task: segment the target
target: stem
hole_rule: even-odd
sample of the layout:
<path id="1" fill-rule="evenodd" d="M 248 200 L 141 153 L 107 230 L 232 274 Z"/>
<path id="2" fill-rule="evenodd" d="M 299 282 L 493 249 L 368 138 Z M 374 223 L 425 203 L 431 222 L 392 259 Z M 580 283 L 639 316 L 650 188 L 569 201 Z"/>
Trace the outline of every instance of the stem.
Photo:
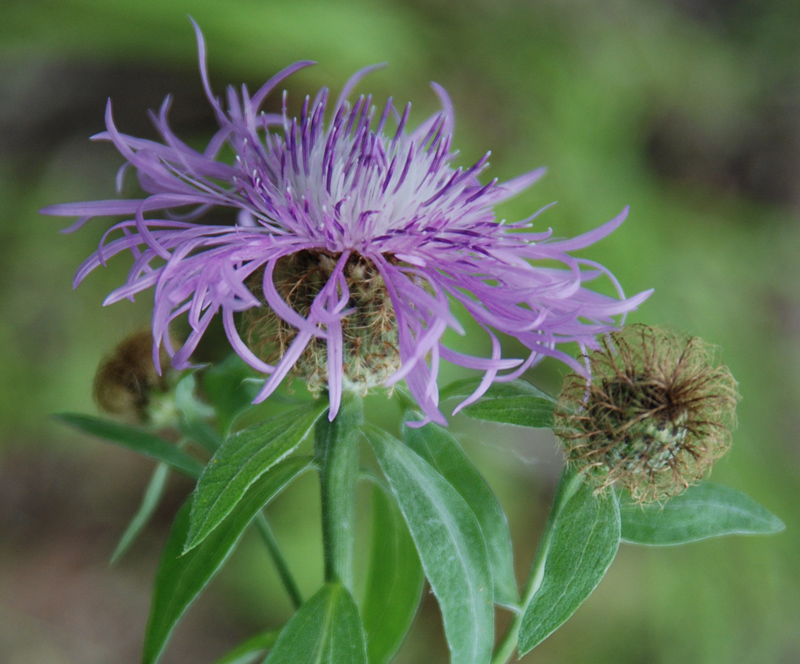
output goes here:
<path id="1" fill-rule="evenodd" d="M 263 540 L 276 567 L 281 580 L 290 598 L 295 609 L 299 609 L 303 602 L 299 589 L 289 568 L 273 532 L 263 512 L 260 512 L 256 517 L 256 527 Z"/>
<path id="2" fill-rule="evenodd" d="M 316 454 L 320 469 L 323 545 L 324 550 L 325 578 L 326 582 L 339 581 L 352 592 L 356 485 L 359 475 L 359 438 L 358 427 L 363 419 L 363 406 L 361 398 L 355 394 L 346 391 L 343 395 L 340 410 L 332 423 L 323 417 L 317 423 L 315 433 Z"/>
<path id="3" fill-rule="evenodd" d="M 530 603 L 541 585 L 544 575 L 545 564 L 549 550 L 557 517 L 578 488 L 582 480 L 580 475 L 565 469 L 560 478 L 554 497 L 553 502 L 543 533 L 519 610 L 515 615 L 505 635 L 497 647 L 491 660 L 491 664 L 504 664 L 509 661 L 517 646 L 519 637 L 519 633 L 523 617 Z"/>

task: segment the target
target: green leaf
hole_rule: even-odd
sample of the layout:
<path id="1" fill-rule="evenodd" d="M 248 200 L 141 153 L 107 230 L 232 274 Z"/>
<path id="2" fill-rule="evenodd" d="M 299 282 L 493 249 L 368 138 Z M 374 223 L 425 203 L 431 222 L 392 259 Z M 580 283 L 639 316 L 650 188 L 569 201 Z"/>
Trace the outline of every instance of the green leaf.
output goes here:
<path id="1" fill-rule="evenodd" d="M 223 436 L 227 436 L 236 418 L 242 413 L 252 406 L 252 402 L 262 386 L 249 380 L 257 374 L 240 358 L 236 355 L 232 354 L 222 362 L 213 366 L 203 373 L 202 386 L 217 415 L 217 421 Z"/>
<path id="2" fill-rule="evenodd" d="M 622 524 L 622 541 L 647 545 L 672 545 L 701 540 L 710 537 L 733 534 L 769 534 L 779 532 L 785 528 L 783 522 L 744 493 L 731 487 L 712 483 L 702 483 L 689 488 L 683 493 L 667 501 L 664 505 L 654 504 L 640 506 L 627 495 L 620 496 L 620 505 Z"/>
<path id="3" fill-rule="evenodd" d="M 273 647 L 280 633 L 280 630 L 272 630 L 260 633 L 243 642 L 221 658 L 215 661 L 214 664 L 249 664 L 252 662 L 266 651 Z"/>
<path id="4" fill-rule="evenodd" d="M 367 641 L 368 661 L 372 664 L 386 664 L 398 650 L 413 621 L 421 598 L 424 576 L 417 552 L 402 516 L 393 501 L 389 500 L 381 487 L 375 485 L 372 498 L 372 529 L 369 564 L 361 606 Z"/>
<path id="5" fill-rule="evenodd" d="M 299 609 L 282 631 L 273 649 L 264 664 L 367 664 L 364 634 L 357 606 L 346 588 L 338 583 L 330 583 L 325 585 Z"/>
<path id="6" fill-rule="evenodd" d="M 53 416 L 58 420 L 92 435 L 111 441 L 141 454 L 163 462 L 181 472 L 193 478 L 198 478 L 203 468 L 202 464 L 193 458 L 181 451 L 171 443 L 141 429 L 105 419 L 79 414 L 66 413 Z"/>
<path id="7" fill-rule="evenodd" d="M 534 428 L 553 428 L 553 412 L 556 400 L 521 379 L 508 382 L 493 383 L 484 395 L 476 402 L 465 407 L 461 412 L 472 418 L 499 423 Z M 467 379 L 455 382 L 442 390 L 440 396 L 441 400 L 452 398 L 465 398 L 471 395 L 480 383 L 480 379 Z"/>
<path id="8" fill-rule="evenodd" d="M 189 420 L 184 418 L 179 424 L 179 429 L 184 436 L 200 445 L 209 452 L 213 454 L 221 446 L 223 441 L 219 433 L 207 422 L 195 419 Z"/>
<path id="9" fill-rule="evenodd" d="M 506 516 L 491 489 L 464 452 L 458 442 L 447 430 L 432 422 L 420 428 L 402 427 L 405 444 L 426 461 L 446 480 L 454 487 L 466 502 L 476 517 L 485 538 L 494 584 L 494 601 L 505 606 L 518 606 L 519 594 L 514 574 L 512 544 Z M 404 421 L 420 421 L 422 416 L 409 413 Z"/>
<path id="10" fill-rule="evenodd" d="M 534 593 L 523 614 L 519 638 L 519 655 L 523 655 L 536 646 L 566 621 L 589 596 L 602 579 L 615 556 L 619 545 L 620 521 L 618 502 L 614 493 L 595 496 L 591 487 L 580 482 L 580 478 L 568 475 L 567 487 L 554 504 L 554 513 L 537 556 L 533 571 L 540 577 L 533 580 Z"/>
<path id="11" fill-rule="evenodd" d="M 339 580 L 348 590 L 352 590 L 355 522 L 356 487 L 359 476 L 359 450 L 361 439 L 358 428 L 363 420 L 363 399 L 351 391 L 344 393 L 338 414 L 333 421 L 323 418 L 318 421 L 315 431 L 315 454 L 320 470 L 320 491 L 325 570 L 325 581 Z"/>
<path id="12" fill-rule="evenodd" d="M 156 468 L 144 495 L 140 506 L 120 540 L 110 560 L 110 564 L 115 564 L 127 551 L 151 518 L 163 495 L 169 468 L 166 464 L 160 463 Z"/>
<path id="13" fill-rule="evenodd" d="M 457 491 L 424 460 L 398 440 L 374 426 L 364 426 L 363 430 L 374 450 L 379 463 L 397 500 L 415 543 L 426 575 L 439 602 L 452 661 L 461 664 L 483 664 L 489 661 L 493 639 L 492 579 L 485 542 L 479 525 L 472 511 Z"/>
<path id="14" fill-rule="evenodd" d="M 284 413 L 229 437 L 218 450 L 203 472 L 193 495 L 190 526 L 184 551 L 188 551 L 202 542 L 236 505 L 250 485 L 268 470 L 298 447 L 327 406 L 326 401 L 321 399 L 306 406 Z"/>
<path id="15" fill-rule="evenodd" d="M 150 614 L 145 637 L 143 664 L 154 664 L 163 650 L 173 629 L 186 610 L 222 566 L 253 519 L 270 500 L 311 464 L 311 457 L 292 457 L 275 466 L 250 487 L 244 496 L 216 529 L 198 546 L 184 554 L 183 547 L 189 527 L 191 504 L 188 500 L 178 513 L 165 546 L 158 569 Z"/>

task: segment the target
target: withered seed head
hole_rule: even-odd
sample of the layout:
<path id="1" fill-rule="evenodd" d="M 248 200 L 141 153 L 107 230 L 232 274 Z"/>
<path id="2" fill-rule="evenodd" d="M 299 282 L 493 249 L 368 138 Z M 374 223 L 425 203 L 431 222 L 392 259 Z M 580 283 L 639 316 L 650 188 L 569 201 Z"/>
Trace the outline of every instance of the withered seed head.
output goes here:
<path id="1" fill-rule="evenodd" d="M 343 361 L 343 387 L 364 394 L 371 388 L 379 386 L 400 367 L 397 325 L 392 305 L 384 281 L 374 264 L 366 258 L 353 254 L 345 265 L 344 274 L 350 297 L 347 307 L 353 312 L 342 318 Z M 334 271 L 339 257 L 316 251 L 301 251 L 279 260 L 273 274 L 275 289 L 291 307 L 304 317 L 308 316 L 315 298 L 326 284 Z M 297 329 L 283 320 L 266 305 L 247 310 L 243 316 L 244 332 L 249 346 L 264 362 L 275 363 L 283 356 L 297 335 Z M 292 370 L 292 376 L 305 381 L 310 391 L 317 394 L 328 385 L 327 340 L 318 337 L 312 339 Z M 258 297 L 261 292 L 262 272 L 255 275 L 249 286 Z"/>
<path id="2" fill-rule="evenodd" d="M 554 431 L 563 444 L 568 462 L 583 472 L 598 491 L 614 485 L 628 489 L 638 502 L 661 501 L 672 497 L 703 478 L 714 462 L 728 450 L 735 421 L 735 407 L 739 397 L 734 379 L 727 367 L 715 362 L 715 348 L 697 337 L 690 338 L 660 329 L 632 324 L 603 338 L 600 348 L 588 355 L 592 376 L 591 383 L 575 373 L 567 377 L 556 408 Z"/>
<path id="3" fill-rule="evenodd" d="M 153 339 L 150 330 L 142 330 L 127 337 L 115 347 L 113 351 L 101 361 L 94 378 L 93 395 L 98 406 L 102 411 L 135 423 L 144 423 L 149 420 L 148 407 L 153 397 L 168 390 L 169 357 L 162 348 L 161 362 L 164 372 L 159 376 L 153 363 Z"/>

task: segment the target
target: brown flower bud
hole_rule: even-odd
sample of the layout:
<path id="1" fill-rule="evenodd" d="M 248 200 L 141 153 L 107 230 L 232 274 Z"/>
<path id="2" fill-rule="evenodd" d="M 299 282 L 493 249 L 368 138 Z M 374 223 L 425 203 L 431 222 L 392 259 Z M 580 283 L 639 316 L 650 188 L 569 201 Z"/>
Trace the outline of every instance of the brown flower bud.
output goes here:
<path id="1" fill-rule="evenodd" d="M 601 347 L 587 355 L 592 375 L 591 382 L 576 374 L 567 377 L 556 408 L 554 431 L 563 444 L 568 462 L 581 471 L 599 491 L 613 485 L 628 490 L 638 502 L 661 501 L 673 496 L 704 477 L 714 462 L 728 450 L 735 421 L 735 407 L 739 397 L 734 379 L 727 367 L 715 361 L 715 348 L 697 337 L 689 337 L 642 325 L 630 325 L 601 339 Z"/>
<path id="2" fill-rule="evenodd" d="M 101 361 L 94 378 L 93 395 L 98 407 L 104 412 L 134 423 L 145 423 L 150 420 L 148 408 L 152 399 L 168 391 L 170 367 L 167 352 L 162 347 L 161 354 L 162 375 L 158 374 L 153 362 L 153 339 L 150 330 L 142 330 L 127 337 L 115 347 L 113 351 Z"/>

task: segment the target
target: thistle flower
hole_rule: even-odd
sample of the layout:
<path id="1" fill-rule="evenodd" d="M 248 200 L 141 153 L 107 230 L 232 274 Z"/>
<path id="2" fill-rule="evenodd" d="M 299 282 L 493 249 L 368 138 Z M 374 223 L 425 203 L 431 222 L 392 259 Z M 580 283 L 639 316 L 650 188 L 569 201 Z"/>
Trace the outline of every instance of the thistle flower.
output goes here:
<path id="1" fill-rule="evenodd" d="M 574 374 L 567 377 L 556 408 L 554 430 L 565 448 L 568 463 L 585 472 L 588 479 L 600 490 L 613 485 L 628 489 L 637 502 L 661 501 L 673 496 L 702 479 L 714 462 L 728 450 L 738 397 L 736 382 L 727 367 L 715 362 L 715 348 L 696 337 L 688 338 L 656 328 L 633 324 L 604 337 L 600 348 L 587 355 L 593 377 L 588 384 L 583 375 Z"/>
<path id="2" fill-rule="evenodd" d="M 609 234 L 623 221 L 628 211 L 578 238 L 556 241 L 549 231 L 532 232 L 533 217 L 516 223 L 497 222 L 492 207 L 529 186 L 544 173 L 542 168 L 500 185 L 496 179 L 482 185 L 478 178 L 488 164 L 488 154 L 466 169 L 451 164 L 452 106 L 444 90 L 433 83 L 444 109 L 408 131 L 410 106 L 397 113 L 391 99 L 377 112 L 370 96 L 360 96 L 351 107 L 348 97 L 372 66 L 356 73 L 342 91 L 327 122 L 328 89 L 305 101 L 298 118 L 289 116 L 285 92 L 281 115 L 261 112 L 265 98 L 288 76 L 313 62 L 297 62 L 278 73 L 253 95 L 228 89 L 227 108 L 213 95 L 207 74 L 203 36 L 196 26 L 202 82 L 220 126 L 204 151 L 196 151 L 176 137 L 167 125 L 168 97 L 153 120 L 163 144 L 124 135 L 115 127 L 109 102 L 106 113 L 107 130 L 93 138 L 112 141 L 127 161 L 120 174 L 133 167 L 147 196 L 143 199 L 102 201 L 54 205 L 42 211 L 46 214 L 83 217 L 66 231 L 73 231 L 95 216 L 127 215 L 104 235 L 98 250 L 79 267 L 74 284 L 114 255 L 129 251 L 135 260 L 125 284 L 108 295 L 106 305 L 154 287 L 155 297 L 152 325 L 155 361 L 163 344 L 176 368 L 184 368 L 213 317 L 220 313 L 230 345 L 249 365 L 269 376 L 255 401 L 264 400 L 290 373 L 306 379 L 312 389 L 328 388 L 334 418 L 344 389 L 364 390 L 376 384 L 392 385 L 403 379 L 429 420 L 445 423 L 439 409 L 436 380 L 441 360 L 484 372 L 483 382 L 461 406 L 477 400 L 493 381 L 514 379 L 544 356 L 554 356 L 581 371 L 580 365 L 556 346 L 567 341 L 593 347 L 595 335 L 615 328 L 614 316 L 633 310 L 649 293 L 626 299 L 616 280 L 602 265 L 569 255 Z M 441 343 L 446 329 L 465 332 L 450 308 L 457 301 L 487 334 L 493 349 L 489 358 L 467 356 Z M 515 337 L 529 350 L 526 358 L 502 359 L 498 333 Z M 169 344 L 168 325 L 185 314 L 191 330 L 181 349 Z M 194 221 L 210 208 L 220 206 L 234 211 L 230 225 L 208 225 Z M 583 283 L 605 274 L 618 291 L 618 300 L 586 289 Z M 237 328 L 245 311 L 250 324 L 246 344 Z M 219 156 L 226 143 L 236 156 L 231 164 Z M 546 260 L 547 267 L 529 263 Z"/>

